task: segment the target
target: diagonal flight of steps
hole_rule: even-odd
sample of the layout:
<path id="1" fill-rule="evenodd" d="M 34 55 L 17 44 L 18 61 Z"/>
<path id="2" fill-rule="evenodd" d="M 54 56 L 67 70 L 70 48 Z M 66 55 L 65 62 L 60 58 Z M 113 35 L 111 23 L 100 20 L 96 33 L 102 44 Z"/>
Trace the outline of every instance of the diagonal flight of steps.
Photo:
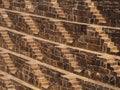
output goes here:
<path id="1" fill-rule="evenodd" d="M 110 37 L 105 33 L 106 32 L 102 30 L 104 29 L 100 26 L 96 26 L 92 25 L 87 27 L 89 28 L 87 29 L 92 29 L 96 31 L 101 39 L 102 40 L 103 40 L 105 45 L 107 45 L 107 50 L 108 48 L 107 52 L 112 53 L 116 53 L 116 55 L 119 51 L 117 47 L 117 45 L 116 47 L 114 41 L 113 43 Z"/>
<path id="2" fill-rule="evenodd" d="M 72 69 L 73 67 L 73 71 L 77 73 L 80 73 L 81 71 L 81 69 L 79 65 L 78 64 L 78 63 L 74 57 L 73 54 L 71 54 L 70 50 L 64 46 L 56 46 L 56 48 L 59 48 L 64 55 L 64 56 L 68 61 L 69 64 L 70 62 Z"/>
<path id="3" fill-rule="evenodd" d="M 22 14 L 23 18 L 28 26 L 29 26 L 30 30 L 30 32 L 34 34 L 38 34 L 39 30 L 35 24 L 35 23 L 32 18 L 28 15 Z"/>
<path id="4" fill-rule="evenodd" d="M 86 2 L 89 8 L 90 8 L 90 12 L 94 13 L 93 14 L 94 16 L 95 14 L 95 16 L 98 21 L 98 23 L 104 24 L 105 22 L 106 24 L 106 20 L 105 19 L 97 8 L 98 7 L 94 5 L 96 4 L 91 0 L 84 0 L 85 4 Z"/>
<path id="5" fill-rule="evenodd" d="M 12 74 L 15 74 L 17 69 L 16 68 L 10 56 L 7 52 L 3 51 L 0 52 L 0 58 L 1 56 L 2 60 L 5 60 L 3 61 L 7 67 L 7 70 L 6 71 Z"/>
<path id="6" fill-rule="evenodd" d="M 36 61 L 29 61 L 25 63 L 28 64 L 32 70 L 34 74 L 34 75 L 37 79 L 38 83 L 42 86 L 40 87 L 46 89 L 49 87 L 49 82 L 45 77 L 43 73 L 41 72 L 40 68 L 37 63 L 34 62 Z"/>
<path id="7" fill-rule="evenodd" d="M 22 38 L 27 42 L 27 44 L 31 49 L 34 57 L 35 55 L 36 59 L 41 60 L 42 60 L 43 56 L 39 48 L 36 44 L 34 39 L 28 36 L 26 36 Z"/>
<path id="8" fill-rule="evenodd" d="M 73 39 L 66 29 L 64 27 L 61 21 L 55 20 L 51 20 L 55 25 L 57 30 L 60 32 L 61 32 L 62 36 L 65 38 L 67 43 L 72 43 L 73 41 Z"/>
<path id="9" fill-rule="evenodd" d="M 67 79 L 70 84 L 71 84 L 72 90 L 83 90 L 81 85 L 79 85 L 79 83 L 75 77 L 69 74 L 65 75 L 62 75 L 62 79 L 63 78 Z"/>
<path id="10" fill-rule="evenodd" d="M 7 46 L 7 48 L 12 50 L 14 48 L 14 44 L 9 36 L 8 32 L 6 31 L 8 30 L 1 29 L 0 32 L 0 34 L 4 41 Z"/>
<path id="11" fill-rule="evenodd" d="M 99 59 L 102 60 L 100 59 L 105 60 L 104 62 L 108 64 L 110 64 L 110 66 L 114 71 L 117 75 L 119 78 L 120 76 L 120 66 L 119 66 L 117 61 L 116 61 L 115 57 L 111 56 L 111 57 L 107 55 L 101 55 L 103 56 L 98 56 Z"/>
<path id="12" fill-rule="evenodd" d="M 56 11 L 60 18 L 65 19 L 66 17 L 65 13 L 64 12 L 60 6 L 59 7 L 59 3 L 57 3 L 57 0 L 51 1 L 52 5 L 53 3 L 53 9 L 54 7 Z"/>

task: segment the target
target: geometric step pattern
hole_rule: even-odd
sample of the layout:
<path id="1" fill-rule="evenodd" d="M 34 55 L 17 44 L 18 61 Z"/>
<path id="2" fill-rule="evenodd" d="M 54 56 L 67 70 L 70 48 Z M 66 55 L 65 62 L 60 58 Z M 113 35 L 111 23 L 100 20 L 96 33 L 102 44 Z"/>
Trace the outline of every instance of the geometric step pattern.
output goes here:
<path id="1" fill-rule="evenodd" d="M 117 75 L 119 78 L 120 76 L 120 66 L 119 66 L 117 61 L 114 60 L 116 60 L 114 56 L 113 58 L 111 55 L 111 57 L 107 55 L 101 55 L 103 56 L 98 56 L 99 59 L 102 60 L 100 59 L 104 60 L 105 63 L 110 65 L 110 69 L 111 67 Z"/>
<path id="2" fill-rule="evenodd" d="M 69 74 L 65 75 L 62 75 L 63 78 L 67 79 L 70 84 L 71 84 L 72 90 L 83 90 L 81 85 L 79 85 L 79 83 L 75 77 Z"/>
<path id="3" fill-rule="evenodd" d="M 53 8 L 55 8 L 55 10 L 59 16 L 60 18 L 65 19 L 66 17 L 65 13 L 64 12 L 57 2 L 57 0 L 51 1 L 52 5 L 53 3 Z"/>
<path id="4" fill-rule="evenodd" d="M 100 38 L 100 39 L 104 41 L 104 45 L 108 46 L 107 47 L 107 51 L 106 49 L 105 52 L 112 53 L 113 53 L 117 54 L 119 51 L 117 47 L 117 45 L 116 47 L 114 41 L 113 43 L 110 37 L 109 39 L 109 36 L 105 33 L 106 32 L 102 30 L 104 29 L 100 26 L 95 26 L 97 25 L 93 26 L 95 25 L 90 25 L 89 27 L 88 25 L 88 30 L 93 30 L 97 32 Z"/>
<path id="5" fill-rule="evenodd" d="M 31 17 L 29 15 L 21 14 L 23 17 L 23 18 L 28 26 L 29 26 L 30 30 L 29 32 L 33 34 L 38 34 L 39 30 L 35 24 L 35 23 Z"/>
<path id="6" fill-rule="evenodd" d="M 29 61 L 25 62 L 26 64 L 27 66 L 28 64 L 27 68 L 31 68 L 31 72 L 33 72 L 33 73 L 36 78 L 35 80 L 39 83 L 37 84 L 41 86 L 37 86 L 39 87 L 46 90 L 49 86 L 49 82 L 45 77 L 43 73 L 42 73 L 38 64 L 34 61 Z M 29 70 L 28 69 L 28 71 L 29 71 Z"/>
<path id="7" fill-rule="evenodd" d="M 8 32 L 5 30 L 1 28 L 0 32 L 0 36 L 1 36 L 8 49 L 12 50 L 14 47 L 14 45 L 10 37 L 9 36 Z"/>
<path id="8" fill-rule="evenodd" d="M 0 10 L 0 15 L 4 20 L 7 25 L 7 27 L 11 27 L 12 23 L 12 22 L 5 11 L 4 10 Z"/>
<path id="9" fill-rule="evenodd" d="M 74 72 L 79 73 L 81 72 L 81 69 L 79 65 L 78 64 L 78 63 L 74 57 L 73 54 L 71 54 L 70 50 L 64 46 L 55 46 L 59 49 L 60 49 L 63 54 L 64 58 L 66 58 L 68 60 L 68 64 L 69 62 Z"/>
<path id="10" fill-rule="evenodd" d="M 25 6 L 30 12 L 34 12 L 35 8 L 32 3 L 31 0 L 24 0 Z"/>
<path id="11" fill-rule="evenodd" d="M 104 24 L 105 22 L 106 24 L 106 20 L 105 19 L 100 12 L 95 5 L 94 1 L 93 3 L 92 0 L 86 0 L 83 2 L 87 3 L 88 6 L 90 10 L 90 12 L 92 12 L 94 16 L 95 16 L 98 21 L 98 23 Z"/>
<path id="12" fill-rule="evenodd" d="M 9 8 L 10 4 L 10 1 L 8 0 L 1 0 L 4 6 L 4 8 Z"/>
<path id="13" fill-rule="evenodd" d="M 96 86 L 100 85 L 100 86 L 104 84 L 100 82 L 99 83 L 97 83 L 98 81 L 93 81 L 93 80 L 87 78 L 85 78 L 78 75 L 77 75 L 78 77 L 77 78 L 80 77 L 79 79 L 82 79 L 84 83 L 84 79 L 85 79 L 85 82 L 86 82 L 86 80 L 90 83 L 91 83 Z M 42 65 L 44 67 L 44 66 L 50 68 L 53 70 L 60 72 L 66 75 L 68 72 L 65 72 L 66 71 L 61 69 L 60 71 L 59 68 L 55 68 L 55 67 L 54 68 L 49 65 L 46 64 L 46 65 Z M 21 57 L 21 58 L 25 58 L 25 60 L 28 60 L 28 61 L 31 60 L 31 59 L 29 59 L 29 56 L 28 59 L 27 59 L 27 57 L 26 58 L 23 56 L 19 54 L 19 55 L 16 54 L 16 56 Z M 107 85 L 106 83 L 104 87 L 111 88 L 114 90 L 113 87 L 108 87 L 112 85 Z M 71 73 L 75 77 L 77 76 L 74 74 Z M 119 89 L 115 89 L 115 90 L 119 90 Z M 35 62 L 35 60 L 32 59 Z M 8 50 L 7 50 L 8 51 Z M 15 55 L 15 54 L 14 55 Z M 69 72 L 70 73 L 70 72 Z M 90 84 L 89 85 L 90 85 Z M 114 87 L 115 88 L 115 87 Z M 49 89 L 48 89 L 49 90 Z"/>
<path id="14" fill-rule="evenodd" d="M 1 74 L 0 75 L 0 90 L 16 90 L 15 88 L 15 84 L 14 86 L 13 84 L 10 77 L 5 76 Z"/>
<path id="15" fill-rule="evenodd" d="M 32 38 L 28 36 L 24 36 L 26 37 L 22 37 L 25 41 L 30 49 L 31 49 L 32 53 L 33 56 L 38 60 L 42 60 L 43 56 L 39 48 L 36 44 L 35 40 Z"/>
<path id="16" fill-rule="evenodd" d="M 49 20 L 55 24 L 57 31 L 59 31 L 66 40 L 67 43 L 72 43 L 73 41 L 73 39 L 66 29 L 64 27 L 61 21 L 57 20 Z"/>
<path id="17" fill-rule="evenodd" d="M 11 74 L 15 74 L 17 69 L 16 68 L 10 56 L 7 52 L 3 51 L 1 51 L 0 54 L 1 62 L 5 64 L 5 71 Z"/>

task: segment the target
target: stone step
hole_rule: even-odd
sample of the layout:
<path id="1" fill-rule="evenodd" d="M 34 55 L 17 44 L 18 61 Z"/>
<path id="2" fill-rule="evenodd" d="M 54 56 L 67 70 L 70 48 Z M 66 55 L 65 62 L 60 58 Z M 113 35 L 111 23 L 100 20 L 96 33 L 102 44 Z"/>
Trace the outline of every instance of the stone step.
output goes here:
<path id="1" fill-rule="evenodd" d="M 109 63 L 111 67 L 115 65 L 116 65 L 118 64 L 114 61 L 107 61 L 107 63 Z"/>
<path id="2" fill-rule="evenodd" d="M 116 53 L 116 54 L 120 51 L 118 50 L 111 50 L 112 53 Z"/>
<path id="3" fill-rule="evenodd" d="M 74 59 L 73 61 L 69 61 L 70 64 L 73 65 L 73 66 L 78 64 Z"/>
<path id="4" fill-rule="evenodd" d="M 72 66 L 74 70 L 79 70 L 80 68 L 80 66 L 76 65 L 78 66 L 75 65 L 73 66 Z"/>
<path id="5" fill-rule="evenodd" d="M 5 58 L 5 62 L 9 64 L 13 64 L 14 63 L 10 60 L 8 59 L 6 60 Z"/>
<path id="6" fill-rule="evenodd" d="M 81 87 L 78 83 L 78 85 L 73 85 L 72 87 L 76 90 L 83 90 L 82 87 L 82 85 Z"/>
<path id="7" fill-rule="evenodd" d="M 115 46 L 110 46 L 108 47 L 112 50 L 117 50 L 117 47 Z"/>
<path id="8" fill-rule="evenodd" d="M 105 38 L 109 38 L 109 36 L 107 34 L 103 33 L 98 35 L 102 36 L 101 37 Z"/>
<path id="9" fill-rule="evenodd" d="M 49 85 L 47 84 L 48 85 L 43 85 L 42 88 L 47 89 L 48 89 Z"/>
<path id="10" fill-rule="evenodd" d="M 46 80 L 42 81 L 41 84 L 42 86 L 47 85 L 48 85 L 48 81 Z"/>
<path id="11" fill-rule="evenodd" d="M 115 71 L 120 78 L 120 69 L 115 70 L 114 69 L 114 73 Z"/>
<path id="12" fill-rule="evenodd" d="M 73 57 L 72 53 L 71 55 L 69 51 L 69 54 L 67 54 L 63 52 L 66 57 L 71 57 L 69 58 Z"/>
<path id="13" fill-rule="evenodd" d="M 78 81 L 74 80 L 69 80 L 70 83 L 74 86 L 74 85 L 78 85 Z"/>
<path id="14" fill-rule="evenodd" d="M 101 37 L 102 40 L 103 38 L 104 42 L 111 42 L 111 39 L 106 37 L 105 39 L 105 37 Z"/>
<path id="15" fill-rule="evenodd" d="M 73 64 L 72 63 L 77 61 L 72 57 L 72 58 L 69 58 L 69 57 L 66 58 L 67 60 L 72 66 Z M 76 65 L 74 64 L 74 65 Z"/>
<path id="16" fill-rule="evenodd" d="M 78 70 L 74 70 L 74 72 L 79 73 L 83 70 L 80 69 L 76 69 Z"/>
<path id="17" fill-rule="evenodd" d="M 7 63 L 8 65 L 6 66 L 10 67 L 14 67 L 15 66 L 14 63 Z"/>
<path id="18" fill-rule="evenodd" d="M 115 70 L 120 70 L 120 67 L 117 65 L 115 65 L 111 67 Z"/>

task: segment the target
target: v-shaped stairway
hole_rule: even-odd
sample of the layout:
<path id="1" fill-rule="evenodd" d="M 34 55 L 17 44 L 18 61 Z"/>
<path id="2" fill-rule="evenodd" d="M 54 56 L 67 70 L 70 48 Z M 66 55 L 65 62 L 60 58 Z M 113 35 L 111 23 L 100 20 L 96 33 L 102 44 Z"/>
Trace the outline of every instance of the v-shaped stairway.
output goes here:
<path id="1" fill-rule="evenodd" d="M 37 63 L 34 62 L 36 61 L 27 61 L 29 62 L 25 62 L 29 65 L 30 65 L 31 68 L 34 73 L 35 76 L 39 82 L 37 83 L 40 83 L 41 87 L 45 89 L 47 89 L 49 86 L 49 81 L 45 78 L 44 74 L 40 71 L 40 68 Z"/>
<path id="2" fill-rule="evenodd" d="M 35 23 L 29 15 L 22 14 L 23 17 L 25 21 L 29 27 L 30 28 L 30 32 L 32 32 L 34 34 L 38 34 L 39 30 L 35 24 Z"/>
<path id="3" fill-rule="evenodd" d="M 36 44 L 34 39 L 28 36 L 23 37 L 24 41 L 25 39 L 27 43 L 27 45 L 31 48 L 33 55 L 37 58 L 35 59 L 42 60 L 43 56 L 39 48 Z"/>
<path id="4" fill-rule="evenodd" d="M 66 29 L 64 27 L 61 21 L 57 20 L 51 20 L 55 25 L 57 30 L 60 32 L 61 32 L 62 36 L 66 39 L 66 42 L 70 44 L 71 43 L 73 42 L 73 39 Z"/>
<path id="5" fill-rule="evenodd" d="M 7 71 L 12 74 L 15 74 L 17 69 L 16 68 L 13 62 L 10 57 L 10 55 L 6 52 L 2 51 L 1 53 L 0 51 L 0 55 L 4 61 L 4 63 L 5 63 L 7 67 Z"/>
<path id="6" fill-rule="evenodd" d="M 30 12 L 34 12 L 35 8 L 32 3 L 31 0 L 24 0 L 26 8 L 29 9 Z"/>
<path id="7" fill-rule="evenodd" d="M 101 55 L 103 56 L 98 56 L 99 59 L 102 59 L 107 61 L 103 61 L 107 64 L 110 64 L 110 66 L 114 71 L 117 75 L 119 78 L 120 76 L 120 66 L 119 66 L 117 61 L 116 61 L 115 57 L 112 57 L 111 55 L 111 57 L 107 55 Z"/>
<path id="8" fill-rule="evenodd" d="M 0 10 L 0 15 L 4 20 L 8 27 L 11 27 L 12 23 L 12 22 L 5 11 L 4 10 Z"/>
<path id="9" fill-rule="evenodd" d="M 65 19 L 66 17 L 65 13 L 64 12 L 60 6 L 59 7 L 59 3 L 57 3 L 57 0 L 52 1 L 50 2 L 54 5 L 53 6 L 55 9 L 60 18 Z"/>
<path id="10" fill-rule="evenodd" d="M 98 21 L 98 23 L 102 24 L 107 22 L 106 21 L 105 19 L 97 8 L 98 7 L 94 5 L 96 4 L 91 0 L 85 0 L 83 1 L 87 3 L 89 8 L 90 8 L 90 12 L 92 12 L 94 16 L 95 16 Z"/>
<path id="11" fill-rule="evenodd" d="M 1 28 L 0 33 L 0 34 L 4 41 L 7 46 L 8 49 L 13 49 L 14 47 L 14 45 L 12 41 L 9 36 L 8 32 L 6 30 L 2 30 Z"/>
<path id="12" fill-rule="evenodd" d="M 100 26 L 98 26 L 94 25 L 96 26 L 92 25 L 90 26 L 88 26 L 88 28 L 92 28 L 97 32 L 101 39 L 102 40 L 104 41 L 104 44 L 106 44 L 108 49 L 110 50 L 108 51 L 107 49 L 107 52 L 111 53 L 115 53 L 115 54 L 119 52 L 118 47 L 117 49 L 117 45 L 116 47 L 114 41 L 113 43 L 110 37 L 109 39 L 109 36 L 105 33 L 106 32 L 102 30 L 104 29 Z"/>
<path id="13" fill-rule="evenodd" d="M 68 79 L 68 82 L 71 84 L 72 90 L 83 90 L 81 85 L 79 85 L 79 83 L 75 77 L 69 74 L 67 75 L 62 75 L 63 78 Z"/>
<path id="14" fill-rule="evenodd" d="M 4 8 L 9 8 L 10 4 L 10 1 L 8 0 L 1 0 L 4 6 Z"/>
<path id="15" fill-rule="evenodd" d="M 73 54 L 71 54 L 70 50 L 64 46 L 57 46 L 55 47 L 60 49 L 64 56 L 64 59 L 65 57 L 68 61 L 69 64 L 70 62 L 72 69 L 73 67 L 73 71 L 77 73 L 80 73 L 81 71 L 81 69 L 79 65 L 78 64 L 78 63 L 74 57 Z"/>

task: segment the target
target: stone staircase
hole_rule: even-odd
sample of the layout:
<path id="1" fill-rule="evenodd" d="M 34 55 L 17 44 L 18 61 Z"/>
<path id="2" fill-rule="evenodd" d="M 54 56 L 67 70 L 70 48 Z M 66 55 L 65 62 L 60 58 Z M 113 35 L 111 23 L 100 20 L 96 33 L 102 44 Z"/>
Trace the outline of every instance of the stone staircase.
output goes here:
<path id="1" fill-rule="evenodd" d="M 30 66 L 34 74 L 38 81 L 38 83 L 42 86 L 40 87 L 46 90 L 49 86 L 49 81 L 45 78 L 44 74 L 40 71 L 40 68 L 37 63 L 34 62 L 36 61 L 29 61 L 25 63 L 29 64 L 27 65 L 31 65 Z"/>
<path id="2" fill-rule="evenodd" d="M 34 12 L 35 9 L 31 1 L 32 0 L 24 0 L 25 5 L 27 9 L 29 9 L 30 12 Z"/>
<path id="3" fill-rule="evenodd" d="M 119 51 L 117 47 L 117 45 L 116 47 L 114 41 L 113 43 L 110 37 L 109 39 L 109 36 L 105 33 L 106 32 L 102 30 L 104 29 L 100 26 L 96 26 L 92 25 L 90 26 L 88 26 L 88 28 L 92 28 L 97 32 L 101 39 L 102 40 L 103 40 L 105 45 L 107 46 L 107 50 L 104 52 L 113 53 L 117 54 Z"/>
<path id="4" fill-rule="evenodd" d="M 0 10 L 0 15 L 4 20 L 7 25 L 7 27 L 11 27 L 12 23 L 12 22 L 5 11 L 4 10 Z M 7 0 L 5 0 L 5 1 L 6 1 Z"/>
<path id="5" fill-rule="evenodd" d="M 13 62 L 10 57 L 10 56 L 7 52 L 3 51 L 1 53 L 0 51 L 0 55 L 4 61 L 5 65 L 6 63 L 7 69 L 6 67 L 7 70 L 6 71 L 12 74 L 15 74 L 17 69 L 16 68 Z"/>
<path id="6" fill-rule="evenodd" d="M 43 56 L 41 52 L 36 44 L 34 39 L 28 36 L 26 36 L 22 38 L 28 43 L 26 44 L 30 47 L 33 54 L 34 57 L 35 55 L 36 59 L 41 60 L 42 60 Z"/>
<path id="7" fill-rule="evenodd" d="M 55 25 L 57 30 L 59 31 L 66 40 L 67 43 L 71 44 L 73 41 L 73 39 L 66 29 L 64 27 L 61 21 L 55 20 L 51 20 Z"/>
<path id="8" fill-rule="evenodd" d="M 4 41 L 8 49 L 12 50 L 14 47 L 14 45 L 12 41 L 9 36 L 8 32 L 6 30 L 2 30 L 1 28 L 0 33 L 0 34 Z"/>
<path id="9" fill-rule="evenodd" d="M 9 8 L 10 4 L 9 0 L 1 0 L 4 6 L 4 8 Z"/>
<path id="10" fill-rule="evenodd" d="M 78 63 L 74 57 L 73 54 L 71 54 L 70 50 L 64 46 L 56 46 L 56 48 L 59 48 L 63 54 L 64 56 L 68 61 L 69 64 L 70 62 L 72 69 L 73 67 L 73 71 L 77 73 L 80 73 L 81 71 L 81 69 L 79 65 L 78 64 Z"/>
<path id="11" fill-rule="evenodd" d="M 22 14 L 23 17 L 25 21 L 29 27 L 30 28 L 30 32 L 32 32 L 34 34 L 38 34 L 39 30 L 35 24 L 35 23 L 29 15 Z"/>
<path id="12" fill-rule="evenodd" d="M 90 10 L 90 12 L 92 12 L 94 16 L 95 16 L 98 21 L 98 23 L 103 24 L 107 23 L 106 22 L 105 18 L 104 18 L 100 12 L 95 5 L 95 3 L 91 0 L 84 0 L 85 4 L 86 2 Z"/>
<path id="13" fill-rule="evenodd" d="M 54 5 L 53 6 L 55 9 L 57 13 L 61 19 L 65 19 L 66 17 L 65 13 L 64 12 L 60 6 L 59 7 L 59 3 L 57 3 L 57 0 L 53 0 L 50 2 Z"/>
<path id="14" fill-rule="evenodd" d="M 75 77 L 69 74 L 67 75 L 62 75 L 62 79 L 63 78 L 67 79 L 70 84 L 71 84 L 72 90 L 83 90 L 81 85 L 79 85 L 79 83 Z"/>
<path id="15" fill-rule="evenodd" d="M 101 55 L 103 56 L 98 56 L 99 59 L 102 60 L 100 59 L 105 60 L 107 61 L 105 63 L 110 65 L 110 66 L 114 71 L 117 75 L 119 78 L 120 76 L 120 66 L 119 66 L 117 61 L 114 60 L 116 60 L 115 57 L 111 56 L 111 57 L 107 55 Z"/>
<path id="16" fill-rule="evenodd" d="M 1 90 L 17 90 L 15 88 L 15 84 L 14 86 L 10 78 L 3 75 L 4 76 L 0 76 L 0 81 L 2 85 L 0 85 L 4 88 L 6 88 Z"/>

